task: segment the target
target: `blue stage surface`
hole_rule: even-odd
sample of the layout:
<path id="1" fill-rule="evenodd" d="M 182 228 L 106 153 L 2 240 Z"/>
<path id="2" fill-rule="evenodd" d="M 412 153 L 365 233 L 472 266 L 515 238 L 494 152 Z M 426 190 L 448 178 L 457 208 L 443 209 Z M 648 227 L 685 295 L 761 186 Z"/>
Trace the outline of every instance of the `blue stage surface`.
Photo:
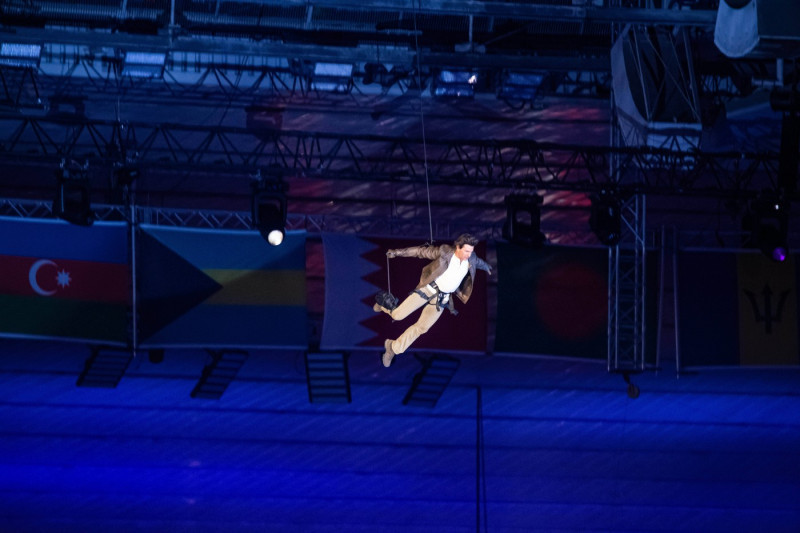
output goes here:
<path id="1" fill-rule="evenodd" d="M 604 363 L 512 357 L 462 357 L 460 369 L 433 409 L 401 404 L 421 363 L 411 355 L 401 356 L 389 370 L 381 367 L 378 352 L 353 353 L 348 360 L 352 393 L 351 404 L 310 404 L 302 351 L 252 352 L 220 400 L 192 399 L 190 394 L 210 356 L 201 350 L 166 350 L 163 363 L 150 363 L 147 352 L 139 353 L 114 389 L 76 387 L 76 380 L 89 354 L 83 345 L 3 340 L 0 365 L 0 531 L 160 531 L 401 532 L 639 531 L 706 532 L 797 531 L 800 521 L 800 373 L 794 369 L 710 369 L 677 378 L 670 370 L 631 377 L 641 390 L 639 399 L 628 398 L 623 377 L 607 374 Z"/>

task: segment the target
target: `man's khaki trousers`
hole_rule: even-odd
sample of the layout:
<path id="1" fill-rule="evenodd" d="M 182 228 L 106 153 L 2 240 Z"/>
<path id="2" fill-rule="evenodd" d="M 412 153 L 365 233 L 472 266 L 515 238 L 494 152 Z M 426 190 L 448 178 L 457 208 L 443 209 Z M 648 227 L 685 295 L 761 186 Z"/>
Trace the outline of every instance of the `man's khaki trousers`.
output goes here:
<path id="1" fill-rule="evenodd" d="M 432 325 L 438 320 L 444 309 L 443 307 L 437 310 L 435 303 L 435 298 L 430 303 L 416 292 L 412 292 L 400 305 L 390 312 L 384 308 L 383 310 L 392 317 L 392 319 L 397 321 L 402 320 L 421 307 L 424 307 L 416 323 L 407 328 L 391 345 L 392 351 L 396 354 L 400 354 L 406 351 L 411 344 L 421 335 L 427 332 Z M 436 291 L 426 285 L 421 290 L 429 296 L 435 296 Z"/>

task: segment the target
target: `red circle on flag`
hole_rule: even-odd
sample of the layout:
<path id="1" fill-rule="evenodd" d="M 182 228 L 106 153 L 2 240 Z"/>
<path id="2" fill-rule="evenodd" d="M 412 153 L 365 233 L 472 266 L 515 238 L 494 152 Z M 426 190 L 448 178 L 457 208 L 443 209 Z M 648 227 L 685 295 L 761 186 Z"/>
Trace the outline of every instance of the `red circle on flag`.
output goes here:
<path id="1" fill-rule="evenodd" d="M 587 266 L 579 263 L 565 263 L 557 266 L 547 271 L 540 277 L 536 286 L 535 299 L 536 310 L 546 329 L 560 339 L 569 340 L 584 340 L 597 334 L 607 323 L 607 281 L 601 274 Z"/>

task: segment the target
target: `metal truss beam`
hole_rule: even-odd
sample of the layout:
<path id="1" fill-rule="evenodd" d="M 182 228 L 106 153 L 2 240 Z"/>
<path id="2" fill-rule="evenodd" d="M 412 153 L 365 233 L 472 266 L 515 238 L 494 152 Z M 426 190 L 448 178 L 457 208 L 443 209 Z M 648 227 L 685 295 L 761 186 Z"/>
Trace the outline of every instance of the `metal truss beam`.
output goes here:
<path id="1" fill-rule="evenodd" d="M 608 352 L 608 372 L 628 373 L 644 371 L 646 364 L 645 336 L 646 268 L 646 195 L 635 195 L 621 202 L 622 231 L 619 244 L 609 249 Z"/>
<path id="2" fill-rule="evenodd" d="M 290 213 L 287 218 L 286 230 L 304 230 L 311 234 L 336 233 L 369 235 L 430 236 L 430 228 L 428 218 L 406 219 L 399 218 L 301 214 Z M 253 230 L 250 212 L 152 207 L 137 207 L 133 210 L 137 223 L 174 227 L 235 230 Z M 433 220 L 434 238 L 445 241 L 455 234 L 470 233 L 484 239 L 501 237 L 502 224 L 476 222 Z M 19 218 L 55 218 L 50 201 L 0 198 L 0 216 Z M 131 221 L 130 208 L 120 205 L 101 204 L 91 206 L 98 221 Z M 577 235 L 569 235 L 571 242 L 576 240 Z"/>
<path id="3" fill-rule="evenodd" d="M 418 73 L 416 63 L 399 63 L 376 79 L 364 72 L 366 63 L 355 63 L 349 91 L 355 98 L 344 102 L 340 95 L 313 90 L 308 58 L 253 56 L 230 54 L 174 53 L 167 59 L 162 76 L 155 79 L 135 79 L 123 74 L 119 57 L 107 49 L 82 46 L 52 44 L 45 46 L 39 67 L 15 68 L 0 67 L 0 101 L 17 108 L 57 108 L 74 103 L 83 106 L 87 102 L 114 101 L 124 97 L 126 103 L 138 102 L 171 104 L 177 101 L 196 106 L 250 106 L 259 98 L 276 102 L 301 99 L 316 102 L 330 101 L 338 105 L 372 105 L 375 97 L 405 94 L 419 83 L 424 89 L 430 86 L 432 54 Z M 485 69 L 486 81 L 478 90 L 495 94 L 498 76 L 490 75 L 506 68 L 532 69 L 551 72 L 554 94 L 595 96 L 608 89 L 609 57 L 549 57 L 538 56 L 526 61 L 517 56 L 504 63 L 495 55 L 488 59 L 465 53 L 455 61 L 440 60 L 452 68 L 460 66 L 472 69 Z M 354 60 L 340 57 L 339 61 Z"/>
<path id="4" fill-rule="evenodd" d="M 0 161 L 58 165 L 62 160 L 89 161 L 91 166 L 110 166 L 125 160 L 148 168 L 218 172 L 222 175 L 260 172 L 270 175 L 372 181 L 423 182 L 426 162 L 431 183 L 484 187 L 517 188 L 587 192 L 610 189 L 627 193 L 729 198 L 747 198 L 776 185 L 779 154 L 727 152 L 723 153 L 689 152 L 643 147 L 604 147 L 543 143 L 530 140 L 427 140 L 427 161 L 423 156 L 422 140 L 374 135 L 349 135 L 313 132 L 254 130 L 236 127 L 146 123 L 88 119 L 10 115 L 0 115 L 0 131 L 7 132 L 0 140 Z M 620 171 L 611 175 L 609 160 L 618 157 Z"/>
<path id="5" fill-rule="evenodd" d="M 582 36 L 588 27 L 598 29 L 621 23 L 655 26 L 692 27 L 705 32 L 713 27 L 717 15 L 713 10 L 582 5 L 562 6 L 524 2 L 438 1 L 421 3 L 408 0 L 381 0 L 363 3 L 332 0 L 243 2 L 236 14 L 220 12 L 220 2 L 213 13 L 198 3 L 155 5 L 146 10 L 121 8 L 91 9 L 76 5 L 47 5 L 46 9 L 35 1 L 0 6 L 0 16 L 8 25 L 3 27 L 15 43 L 44 45 L 43 60 L 52 49 L 73 49 L 63 57 L 90 53 L 101 56 L 92 59 L 119 59 L 120 54 L 136 50 L 169 54 L 171 59 L 190 55 L 235 57 L 234 64 L 247 65 L 265 59 L 362 63 L 368 62 L 415 67 L 465 67 L 477 69 L 538 69 L 552 72 L 609 71 L 607 52 L 590 45 L 583 53 L 547 53 L 541 50 L 505 50 L 500 46 L 510 35 L 506 29 L 494 31 L 507 20 L 519 25 L 518 31 L 527 31 L 526 26 L 562 21 L 569 26 L 566 35 Z M 452 42 L 437 39 L 437 32 L 448 27 L 450 39 L 456 39 L 462 27 L 469 36 L 470 51 L 454 51 Z M 128 22 L 141 19 L 151 30 L 144 33 L 128 33 L 120 30 Z M 312 44 L 320 32 L 335 32 L 340 37 L 330 44 Z M 428 25 L 425 29 L 408 26 L 411 15 L 423 14 Z M 409 36 L 424 33 L 423 48 L 419 49 Z M 481 40 L 493 43 L 489 54 Z M 264 16 L 264 8 L 280 16 Z M 397 24 L 396 28 L 380 28 L 384 24 Z"/>

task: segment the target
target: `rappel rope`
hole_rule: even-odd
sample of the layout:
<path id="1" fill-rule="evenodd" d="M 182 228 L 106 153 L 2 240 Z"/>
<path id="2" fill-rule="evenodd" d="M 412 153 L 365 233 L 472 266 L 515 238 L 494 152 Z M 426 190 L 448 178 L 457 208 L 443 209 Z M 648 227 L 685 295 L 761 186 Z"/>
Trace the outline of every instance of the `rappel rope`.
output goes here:
<path id="1" fill-rule="evenodd" d="M 421 65 L 420 56 L 420 49 L 418 40 L 417 17 L 417 3 L 411 3 L 414 7 L 413 13 L 414 35 L 416 52 L 417 72 L 417 83 L 419 92 L 420 116 L 421 131 L 422 135 L 423 155 L 428 213 L 429 222 L 430 238 L 429 244 L 432 245 L 434 241 L 432 221 L 432 214 L 430 193 L 427 148 L 422 95 Z M 421 7 L 421 0 L 418 1 Z"/>
<path id="2" fill-rule="evenodd" d="M 429 177 L 426 136 L 422 95 L 421 65 L 420 58 L 420 51 L 418 39 L 417 20 L 417 3 L 421 4 L 421 0 L 417 2 L 412 2 L 413 10 L 414 39 L 415 41 L 417 69 L 417 84 L 419 92 L 419 103 L 421 131 L 422 135 L 423 161 L 425 176 L 426 194 L 430 236 L 429 245 L 433 245 L 434 241 L 433 232 L 431 199 Z M 387 291 L 391 294 L 391 286 L 389 264 L 389 258 L 387 255 Z"/>

